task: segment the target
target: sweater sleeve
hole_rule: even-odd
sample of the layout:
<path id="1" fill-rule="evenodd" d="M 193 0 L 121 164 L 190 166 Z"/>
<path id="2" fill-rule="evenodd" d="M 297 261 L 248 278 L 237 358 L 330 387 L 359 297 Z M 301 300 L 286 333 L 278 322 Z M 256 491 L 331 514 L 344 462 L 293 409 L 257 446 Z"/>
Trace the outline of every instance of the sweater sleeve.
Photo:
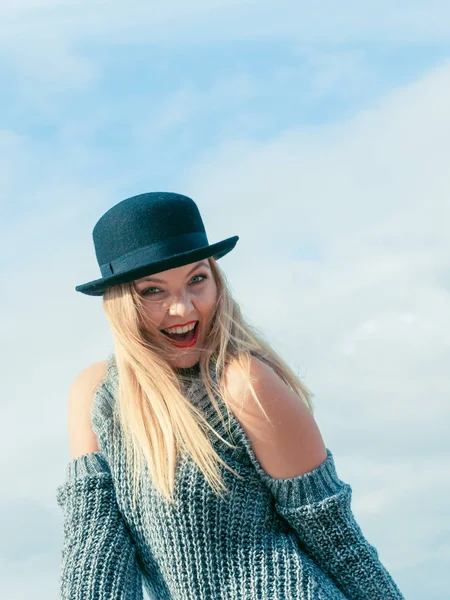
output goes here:
<path id="1" fill-rule="evenodd" d="M 64 535 L 59 583 L 59 600 L 143 600 L 142 574 L 137 563 L 136 550 L 128 530 L 117 505 L 112 478 L 106 458 L 101 452 L 94 452 L 74 458 L 68 465 L 66 482 L 57 488 L 56 496 L 58 505 L 62 507 L 64 515 Z"/>
<path id="2" fill-rule="evenodd" d="M 323 463 L 310 472 L 290 479 L 277 479 L 270 476 L 265 472 L 259 463 L 246 436 L 244 441 L 251 460 L 259 475 L 274 497 L 276 512 L 285 519 L 295 532 L 300 546 L 314 561 L 325 574 L 330 578 L 349 600 L 405 600 L 403 596 L 390 575 L 379 559 L 377 551 L 365 538 L 353 514 L 351 506 L 352 489 L 350 485 L 340 480 L 337 474 L 332 452 L 327 448 L 327 457 Z"/>

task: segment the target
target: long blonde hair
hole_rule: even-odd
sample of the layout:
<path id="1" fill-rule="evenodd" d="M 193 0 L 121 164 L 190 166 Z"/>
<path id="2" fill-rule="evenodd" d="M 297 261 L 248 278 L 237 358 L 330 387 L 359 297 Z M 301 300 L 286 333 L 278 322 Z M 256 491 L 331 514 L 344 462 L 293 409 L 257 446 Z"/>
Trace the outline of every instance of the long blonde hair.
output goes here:
<path id="1" fill-rule="evenodd" d="M 174 504 L 174 485 L 177 460 L 180 450 L 187 452 L 197 465 L 216 494 L 227 489 L 222 480 L 218 463 L 240 477 L 217 453 L 202 426 L 208 428 L 229 447 L 233 446 L 211 427 L 200 410 L 186 398 L 177 375 L 167 359 L 175 350 L 167 337 L 144 321 L 143 299 L 135 289 L 133 282 L 112 286 L 104 292 L 103 307 L 112 331 L 116 364 L 119 377 L 114 413 L 125 439 L 127 464 L 132 464 L 133 490 L 133 502 L 136 506 L 137 490 L 143 470 L 142 458 L 145 458 L 152 481 L 170 504 Z M 226 364 L 232 361 L 238 364 L 247 378 L 248 388 L 265 418 L 271 422 L 258 399 L 250 378 L 250 358 L 252 353 L 266 362 L 290 388 L 296 392 L 313 414 L 312 395 L 300 379 L 257 330 L 246 322 L 237 303 L 233 298 L 225 276 L 214 259 L 209 258 L 210 266 L 217 288 L 217 302 L 200 356 L 200 376 L 213 406 L 222 419 L 216 396 L 222 400 L 230 418 L 231 402 L 221 376 Z M 210 373 L 211 365 L 215 370 L 216 382 Z"/>

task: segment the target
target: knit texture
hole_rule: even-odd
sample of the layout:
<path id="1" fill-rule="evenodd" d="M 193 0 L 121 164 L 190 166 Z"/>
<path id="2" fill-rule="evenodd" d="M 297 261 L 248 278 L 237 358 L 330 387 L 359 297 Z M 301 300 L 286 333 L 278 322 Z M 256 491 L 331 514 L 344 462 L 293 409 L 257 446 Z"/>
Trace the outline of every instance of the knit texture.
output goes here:
<path id="1" fill-rule="evenodd" d="M 274 479 L 263 470 L 239 421 L 231 414 L 231 431 L 224 427 L 207 394 L 197 368 L 177 370 L 184 383 L 187 397 L 201 409 L 211 425 L 228 441 L 238 448 L 230 448 L 207 431 L 218 454 L 245 479 L 240 480 L 219 464 L 228 492 L 222 499 L 216 496 L 193 460 L 183 452 L 180 456 L 175 475 L 176 506 L 171 506 L 153 485 L 146 464 L 144 481 L 139 490 L 137 510 L 133 510 L 123 443 L 120 434 L 113 438 L 112 417 L 119 376 L 113 354 L 108 359 L 106 377 L 97 389 L 91 413 L 93 429 L 98 439 L 99 451 L 75 458 L 68 464 L 65 483 L 57 488 L 57 501 L 64 511 L 64 529 L 59 596 L 61 600 L 142 600 L 144 587 L 151 600 L 405 600 L 379 557 L 377 551 L 365 538 L 353 515 L 351 507 L 352 488 L 338 477 L 333 456 L 328 448 L 326 461 L 309 473 L 291 479 Z M 223 415 L 228 419 L 224 402 L 217 398 Z"/>

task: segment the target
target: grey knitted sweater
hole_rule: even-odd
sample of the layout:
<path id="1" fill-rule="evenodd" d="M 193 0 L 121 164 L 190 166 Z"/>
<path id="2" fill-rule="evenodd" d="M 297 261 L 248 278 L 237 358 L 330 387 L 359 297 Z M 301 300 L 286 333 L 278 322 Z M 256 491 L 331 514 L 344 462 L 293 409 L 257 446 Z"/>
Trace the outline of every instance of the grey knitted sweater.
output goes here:
<path id="1" fill-rule="evenodd" d="M 312 472 L 290 479 L 274 479 L 263 470 L 239 421 L 233 416 L 231 437 L 222 424 L 204 388 L 197 366 L 179 371 L 187 393 L 223 437 L 238 447 L 230 448 L 208 431 L 211 440 L 220 456 L 246 479 L 240 480 L 219 464 L 225 484 L 230 491 L 222 500 L 216 496 L 192 459 L 183 453 L 177 465 L 175 482 L 176 506 L 170 506 L 154 487 L 148 474 L 139 492 L 138 510 L 134 512 L 124 474 L 127 468 L 121 439 L 112 438 L 112 412 L 118 378 L 115 360 L 112 354 L 108 360 L 106 377 L 97 389 L 91 413 L 93 429 L 98 439 L 99 451 L 74 458 L 68 465 L 65 482 L 57 488 L 57 501 L 64 513 L 64 535 L 58 596 L 65 600 L 142 600 L 144 586 L 151 600 L 405 600 L 379 557 L 377 551 L 365 538 L 352 513 L 350 485 L 339 479 L 331 451 L 327 449 L 327 459 Z M 223 402 L 218 398 L 223 415 L 227 416 Z"/>

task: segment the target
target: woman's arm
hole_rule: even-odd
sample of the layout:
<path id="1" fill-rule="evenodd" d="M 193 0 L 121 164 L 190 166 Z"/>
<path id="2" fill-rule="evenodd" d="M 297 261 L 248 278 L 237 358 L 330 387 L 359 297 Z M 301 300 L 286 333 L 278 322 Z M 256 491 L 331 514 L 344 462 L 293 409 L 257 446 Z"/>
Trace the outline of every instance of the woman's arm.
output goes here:
<path id="1" fill-rule="evenodd" d="M 241 372 L 230 365 L 227 375 L 227 389 L 238 407 L 244 398 L 245 408 L 236 414 L 242 426 L 242 441 L 257 472 L 274 497 L 276 510 L 289 524 L 296 533 L 300 548 L 308 554 L 349 600 L 404 600 L 403 596 L 390 575 L 379 559 L 376 549 L 367 541 L 355 519 L 351 507 L 351 487 L 338 478 L 332 453 L 326 448 L 312 414 L 301 398 L 284 383 L 271 368 L 257 358 L 252 356 L 251 377 L 255 390 L 262 405 L 272 421 L 272 425 L 266 421 L 245 386 Z"/>
<path id="2" fill-rule="evenodd" d="M 59 599 L 64 600 L 94 600 L 106 598 L 125 600 L 143 600 L 142 575 L 137 564 L 135 547 L 117 505 L 112 479 L 106 459 L 99 451 L 74 458 L 68 465 L 66 482 L 57 488 L 57 502 L 62 507 L 64 515 L 64 537 L 59 584 Z"/>
<path id="3" fill-rule="evenodd" d="M 141 572 L 137 563 L 135 546 L 118 507 L 112 477 L 106 456 L 99 449 L 97 438 L 92 429 L 91 411 L 96 390 L 106 374 L 106 361 L 102 361 L 82 370 L 73 383 L 69 392 L 68 421 L 71 461 L 68 465 L 66 480 L 57 490 L 57 501 L 64 513 L 64 535 L 59 588 L 61 600 L 94 600 L 101 599 L 142 600 L 143 596 Z"/>

